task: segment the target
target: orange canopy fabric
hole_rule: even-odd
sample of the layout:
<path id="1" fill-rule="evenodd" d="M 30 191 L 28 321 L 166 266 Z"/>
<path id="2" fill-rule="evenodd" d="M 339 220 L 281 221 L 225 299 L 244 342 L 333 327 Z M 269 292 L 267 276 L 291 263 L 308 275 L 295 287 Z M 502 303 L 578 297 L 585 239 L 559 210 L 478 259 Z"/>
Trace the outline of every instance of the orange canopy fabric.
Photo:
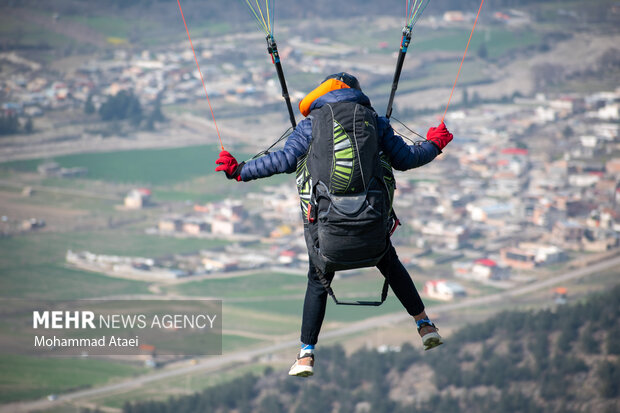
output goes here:
<path id="1" fill-rule="evenodd" d="M 299 109 L 303 116 L 305 117 L 309 115 L 311 106 L 314 101 L 324 95 L 334 90 L 349 88 L 351 88 L 343 82 L 336 79 L 328 79 L 307 95 L 304 99 L 300 101 L 299 105 Z"/>

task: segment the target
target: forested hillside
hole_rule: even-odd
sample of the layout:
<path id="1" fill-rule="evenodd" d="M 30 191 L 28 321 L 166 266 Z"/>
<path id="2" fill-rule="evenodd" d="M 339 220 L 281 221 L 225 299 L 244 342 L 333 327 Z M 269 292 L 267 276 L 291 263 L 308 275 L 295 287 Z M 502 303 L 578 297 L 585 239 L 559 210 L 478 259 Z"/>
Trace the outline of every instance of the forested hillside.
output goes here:
<path id="1" fill-rule="evenodd" d="M 284 412 L 371 412 L 375 413 L 424 412 L 468 413 L 481 412 L 564 412 L 593 412 L 610 413 L 620 411 L 620 286 L 609 292 L 595 296 L 583 303 L 561 306 L 553 310 L 502 313 L 481 324 L 468 325 L 451 336 L 445 345 L 426 354 L 406 343 L 398 352 L 380 353 L 373 349 L 362 349 L 347 357 L 342 347 L 319 348 L 315 376 L 309 379 L 289 378 L 285 372 L 269 372 L 261 377 L 249 375 L 191 396 L 183 396 L 164 402 L 138 403 L 124 406 L 123 413 L 267 412 L 271 413 Z"/>

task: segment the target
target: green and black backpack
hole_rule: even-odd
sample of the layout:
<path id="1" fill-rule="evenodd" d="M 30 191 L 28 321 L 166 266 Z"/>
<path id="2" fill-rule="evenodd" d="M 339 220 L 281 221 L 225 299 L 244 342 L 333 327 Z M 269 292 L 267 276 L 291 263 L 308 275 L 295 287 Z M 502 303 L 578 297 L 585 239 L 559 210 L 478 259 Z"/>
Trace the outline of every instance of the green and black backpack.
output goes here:
<path id="1" fill-rule="evenodd" d="M 395 185 L 391 166 L 387 158 L 381 154 L 378 140 L 376 115 L 373 110 L 352 102 L 340 102 L 326 105 L 312 111 L 312 141 L 306 156 L 298 162 L 297 175 L 297 185 L 300 197 L 306 243 L 311 261 L 320 273 L 325 274 L 329 272 L 375 266 L 385 254 L 390 244 L 389 239 L 396 220 L 392 210 L 392 201 Z"/>

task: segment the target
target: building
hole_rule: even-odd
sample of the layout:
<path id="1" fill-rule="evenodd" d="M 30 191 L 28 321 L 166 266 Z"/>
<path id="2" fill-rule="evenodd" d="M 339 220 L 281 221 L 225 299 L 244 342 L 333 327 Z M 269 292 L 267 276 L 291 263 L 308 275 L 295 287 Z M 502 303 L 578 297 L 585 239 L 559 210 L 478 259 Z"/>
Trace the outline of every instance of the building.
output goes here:
<path id="1" fill-rule="evenodd" d="M 146 206 L 150 203 L 151 195 L 151 190 L 144 188 L 138 188 L 130 191 L 125 198 L 124 204 L 127 209 L 140 209 Z"/>
<path id="2" fill-rule="evenodd" d="M 577 222 L 571 221 L 557 221 L 553 227 L 551 234 L 551 242 L 564 248 L 574 250 L 582 250 L 582 243 L 585 231 L 585 227 Z"/>
<path id="3" fill-rule="evenodd" d="M 477 202 L 467 204 L 466 208 L 472 220 L 479 222 L 485 222 L 492 225 L 497 224 L 502 225 L 504 222 L 512 217 L 514 213 L 514 206 L 510 203 L 502 203 L 489 199 L 484 199 Z"/>
<path id="4" fill-rule="evenodd" d="M 620 119 L 620 104 L 615 103 L 613 104 L 607 105 L 599 109 L 597 113 L 597 118 L 605 120 L 616 120 Z"/>
<path id="5" fill-rule="evenodd" d="M 463 226 L 451 225 L 444 225 L 444 223 L 437 221 L 431 221 L 421 227 L 420 229 L 425 240 L 434 245 L 443 245 L 449 249 L 456 250 L 463 246 L 468 237 L 467 231 Z"/>
<path id="6" fill-rule="evenodd" d="M 503 248 L 500 252 L 501 257 L 505 264 L 512 268 L 523 269 L 532 269 L 538 266 L 552 264 L 560 262 L 566 259 L 566 255 L 562 249 L 557 246 L 522 242 L 516 247 Z"/>
<path id="7" fill-rule="evenodd" d="M 521 176 L 512 171 L 498 171 L 493 176 L 491 183 L 491 188 L 495 196 L 510 197 L 520 194 L 525 186 L 527 179 L 523 176 Z"/>
<path id="8" fill-rule="evenodd" d="M 601 228 L 587 228 L 584 233 L 582 244 L 584 251 L 593 252 L 604 252 L 617 247 L 618 245 L 618 234 L 612 230 Z"/>
<path id="9" fill-rule="evenodd" d="M 183 222 L 182 227 L 183 232 L 194 235 L 198 235 L 201 233 L 208 231 L 208 226 L 206 222 L 200 219 L 194 219 L 188 219 Z"/>
<path id="10" fill-rule="evenodd" d="M 605 166 L 608 174 L 612 175 L 617 177 L 620 176 L 620 158 L 615 158 L 608 161 L 607 162 Z"/>
<path id="11" fill-rule="evenodd" d="M 500 265 L 494 260 L 490 259 L 479 259 L 473 262 L 469 261 L 457 262 L 452 265 L 453 272 L 455 277 L 477 281 L 500 280 L 507 280 L 510 276 L 510 270 L 508 266 Z"/>
<path id="12" fill-rule="evenodd" d="M 528 251 L 517 248 L 507 248 L 500 251 L 501 257 L 504 263 L 510 267 L 518 269 L 532 269 L 536 267 L 536 256 L 532 251 Z"/>
<path id="13" fill-rule="evenodd" d="M 613 231 L 614 223 L 614 219 L 609 211 L 594 211 L 586 221 L 587 226 L 571 221 L 559 221 L 554 227 L 550 238 L 553 243 L 567 249 L 578 251 L 603 252 L 616 247 L 618 243 L 618 235 Z"/>
<path id="14" fill-rule="evenodd" d="M 220 205 L 219 212 L 225 217 L 229 219 L 234 219 L 243 218 L 246 214 L 244 207 L 241 201 L 226 200 L 223 204 Z"/>
<path id="15" fill-rule="evenodd" d="M 489 259 L 477 259 L 471 269 L 471 278 L 481 280 L 502 280 L 507 279 L 511 276 L 508 268 L 499 265 L 496 261 Z"/>
<path id="16" fill-rule="evenodd" d="M 209 272 L 220 272 L 233 271 L 239 268 L 239 264 L 238 261 L 229 258 L 223 257 L 205 257 L 201 259 L 205 269 Z"/>
<path id="17" fill-rule="evenodd" d="M 590 173 L 582 173 L 578 174 L 573 174 L 569 175 L 568 179 L 569 185 L 582 188 L 589 187 L 596 185 L 601 178 L 600 174 Z"/>
<path id="18" fill-rule="evenodd" d="M 158 223 L 158 227 L 159 231 L 164 232 L 176 232 L 182 230 L 182 220 L 177 217 L 165 217 L 160 219 Z"/>
<path id="19" fill-rule="evenodd" d="M 21 229 L 24 231 L 28 231 L 38 229 L 45 227 L 46 224 L 44 220 L 37 219 L 35 218 L 30 218 L 32 219 L 27 219 L 22 221 L 21 224 Z"/>
<path id="20" fill-rule="evenodd" d="M 550 101 L 550 107 L 556 111 L 560 117 L 565 118 L 573 114 L 583 111 L 585 108 L 585 102 L 583 98 L 571 97 L 572 96 L 567 96 L 561 98 Z"/>
<path id="21" fill-rule="evenodd" d="M 214 219 L 211 224 L 211 233 L 217 235 L 233 235 L 242 232 L 242 224 L 240 221 L 224 219 Z"/>
<path id="22" fill-rule="evenodd" d="M 454 299 L 458 297 L 462 297 L 466 296 L 466 291 L 460 284 L 453 282 L 442 280 L 432 280 L 426 282 L 424 288 L 423 292 L 431 298 L 448 301 Z"/>

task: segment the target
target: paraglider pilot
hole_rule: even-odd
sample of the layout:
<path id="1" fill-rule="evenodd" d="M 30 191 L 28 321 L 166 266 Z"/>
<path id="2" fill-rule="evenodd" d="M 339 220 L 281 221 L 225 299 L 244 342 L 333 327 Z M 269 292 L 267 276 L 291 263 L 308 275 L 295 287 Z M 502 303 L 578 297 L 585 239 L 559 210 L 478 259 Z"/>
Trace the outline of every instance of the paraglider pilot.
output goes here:
<path id="1" fill-rule="evenodd" d="M 352 75 L 342 72 L 328 77 L 312 92 L 300 102 L 300 110 L 306 118 L 299 123 L 287 140 L 283 149 L 241 164 L 229 152 L 221 151 L 215 171 L 224 171 L 228 179 L 245 182 L 277 174 L 295 172 L 299 163 L 305 163 L 308 152 L 321 150 L 313 147 L 319 142 L 330 142 L 329 154 L 334 153 L 334 160 L 329 160 L 333 181 L 327 192 L 335 193 L 335 187 L 351 192 L 351 184 L 361 172 L 361 182 L 365 183 L 364 169 L 358 165 L 362 159 L 370 159 L 374 156 L 356 152 L 363 151 L 375 141 L 379 151 L 388 158 L 391 167 L 403 171 L 422 166 L 432 161 L 454 137 L 443 124 L 429 129 L 424 142 L 408 146 L 401 137 L 395 134 L 387 118 L 377 115 L 372 107 L 369 99 L 362 91 L 358 80 Z M 442 339 L 433 323 L 429 320 L 423 303 L 409 274 L 400 261 L 388 237 L 387 247 L 375 265 L 388 281 L 389 285 L 406 310 L 413 318 L 425 349 L 430 349 L 442 344 Z M 288 374 L 296 376 L 309 376 L 313 374 L 314 360 L 314 350 L 325 314 L 327 297 L 327 290 L 319 279 L 317 266 L 309 245 L 310 260 L 307 289 L 304 302 L 301 332 L 301 349 Z M 305 209 L 302 198 L 302 210 L 306 223 L 313 218 L 312 213 Z M 360 129 L 355 126 L 361 116 L 366 125 Z M 325 133 L 321 131 L 328 131 L 326 140 L 319 140 L 316 135 Z M 349 115 L 342 111 L 346 107 L 354 108 L 355 112 Z M 359 144 L 362 133 L 368 138 L 366 144 Z M 322 274 L 331 281 L 334 275 L 333 271 Z M 327 110 L 331 110 L 331 117 L 320 115 Z M 353 142 L 348 151 L 346 146 L 349 141 Z M 345 129 L 344 135 L 338 127 Z M 351 141 L 349 135 L 356 137 Z M 337 153 L 342 146 L 343 152 Z M 346 106 L 342 102 L 353 104 Z"/>

